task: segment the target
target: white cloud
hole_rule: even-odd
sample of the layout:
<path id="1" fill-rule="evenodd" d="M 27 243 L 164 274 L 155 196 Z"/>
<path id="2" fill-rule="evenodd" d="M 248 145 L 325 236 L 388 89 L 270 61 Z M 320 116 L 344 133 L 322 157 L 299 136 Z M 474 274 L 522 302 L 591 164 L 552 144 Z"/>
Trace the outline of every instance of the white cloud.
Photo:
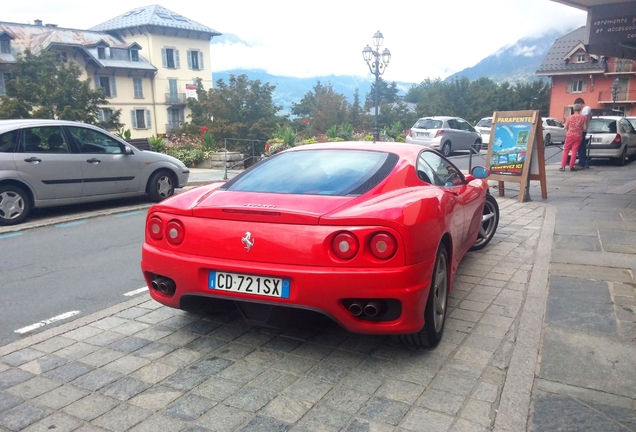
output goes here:
<path id="1" fill-rule="evenodd" d="M 248 43 L 250 47 L 239 44 L 212 45 L 213 71 L 235 68 L 258 68 L 277 75 L 304 77 L 323 75 L 370 75 L 361 53 L 364 46 L 372 43 L 372 36 L 379 28 L 386 37 L 382 48 L 390 48 L 392 60 L 383 77 L 391 81 L 419 82 L 427 78 L 444 77 L 475 64 L 486 57 L 526 36 L 537 36 L 554 29 L 565 30 L 586 24 L 586 13 L 550 0 L 451 0 L 415 3 L 405 0 L 395 0 L 389 3 L 372 1 L 365 4 L 335 0 L 306 3 L 288 0 L 248 0 L 224 2 L 182 2 L 174 0 L 159 0 L 162 6 L 223 33 L 234 34 Z M 66 27 L 85 29 L 137 7 L 149 5 L 147 0 L 110 0 L 107 7 L 96 10 L 93 5 L 82 0 L 60 0 L 54 3 L 47 0 L 31 0 L 27 2 L 3 5 L 2 21 L 31 22 L 36 19 Z"/>

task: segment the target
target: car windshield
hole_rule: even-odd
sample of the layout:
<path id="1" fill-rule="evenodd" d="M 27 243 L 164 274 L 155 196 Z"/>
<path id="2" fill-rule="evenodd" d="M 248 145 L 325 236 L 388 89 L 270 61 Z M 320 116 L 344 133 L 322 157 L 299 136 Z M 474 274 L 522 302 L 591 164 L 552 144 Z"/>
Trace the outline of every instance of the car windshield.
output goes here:
<path id="1" fill-rule="evenodd" d="M 478 127 L 485 127 L 490 128 L 492 125 L 492 120 L 490 119 L 482 119 L 475 125 Z"/>
<path id="2" fill-rule="evenodd" d="M 398 155 L 381 151 L 326 149 L 285 152 L 269 158 L 258 165 L 229 181 L 224 188 L 229 191 L 235 191 L 338 196 L 359 195 L 369 190 L 385 178 L 397 163 Z"/>
<path id="3" fill-rule="evenodd" d="M 441 120 L 429 119 L 421 119 L 416 123 L 415 128 L 424 129 L 440 129 L 443 127 L 443 123 Z"/>
<path id="4" fill-rule="evenodd" d="M 591 120 L 588 126 L 587 131 L 589 133 L 617 133 L 616 125 L 616 121 L 612 119 L 602 119 L 596 118 Z"/>

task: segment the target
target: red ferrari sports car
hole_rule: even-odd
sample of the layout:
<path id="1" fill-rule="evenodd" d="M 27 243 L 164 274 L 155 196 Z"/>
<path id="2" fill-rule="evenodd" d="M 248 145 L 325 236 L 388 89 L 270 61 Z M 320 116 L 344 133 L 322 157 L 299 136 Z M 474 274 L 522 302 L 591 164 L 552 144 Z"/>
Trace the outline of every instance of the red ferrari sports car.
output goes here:
<path id="1" fill-rule="evenodd" d="M 141 266 L 152 297 L 165 305 L 186 310 L 212 309 L 216 302 L 232 301 L 248 321 L 267 325 L 274 312 L 294 308 L 313 310 L 329 317 L 350 331 L 360 333 L 397 335 L 404 344 L 433 347 L 441 340 L 447 309 L 447 296 L 461 259 L 468 250 L 484 248 L 494 236 L 499 218 L 498 202 L 488 193 L 487 168 L 476 167 L 467 176 L 436 151 L 410 144 L 357 142 L 302 145 L 269 157 L 228 181 L 215 183 L 191 189 L 152 206 L 148 212 Z"/>

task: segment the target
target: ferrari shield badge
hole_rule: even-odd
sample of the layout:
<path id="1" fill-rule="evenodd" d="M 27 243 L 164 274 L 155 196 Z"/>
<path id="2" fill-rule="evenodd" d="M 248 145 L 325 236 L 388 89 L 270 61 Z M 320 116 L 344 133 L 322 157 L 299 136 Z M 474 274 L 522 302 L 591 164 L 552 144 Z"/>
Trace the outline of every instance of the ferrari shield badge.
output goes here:
<path id="1" fill-rule="evenodd" d="M 255 239 L 251 237 L 251 233 L 250 232 L 246 232 L 244 236 L 241 240 L 248 252 L 249 252 L 251 248 L 254 244 Z"/>

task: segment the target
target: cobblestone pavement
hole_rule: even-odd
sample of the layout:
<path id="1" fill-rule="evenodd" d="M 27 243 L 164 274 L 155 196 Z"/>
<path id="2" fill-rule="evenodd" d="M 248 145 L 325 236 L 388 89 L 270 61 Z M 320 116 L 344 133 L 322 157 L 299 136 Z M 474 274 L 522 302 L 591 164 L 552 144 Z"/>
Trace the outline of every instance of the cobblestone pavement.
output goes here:
<path id="1" fill-rule="evenodd" d="M 146 295 L 0 348 L 0 430 L 5 431 L 175 431 L 475 431 L 490 430 L 496 419 L 526 297 L 546 207 L 540 203 L 519 204 L 514 199 L 502 198 L 500 227 L 492 243 L 482 251 L 469 253 L 461 264 L 451 294 L 444 338 L 435 350 L 418 350 L 402 347 L 391 338 L 353 335 L 324 320 L 311 330 L 291 327 L 280 329 L 250 327 L 234 312 L 200 316 L 168 308 L 153 301 Z"/>

